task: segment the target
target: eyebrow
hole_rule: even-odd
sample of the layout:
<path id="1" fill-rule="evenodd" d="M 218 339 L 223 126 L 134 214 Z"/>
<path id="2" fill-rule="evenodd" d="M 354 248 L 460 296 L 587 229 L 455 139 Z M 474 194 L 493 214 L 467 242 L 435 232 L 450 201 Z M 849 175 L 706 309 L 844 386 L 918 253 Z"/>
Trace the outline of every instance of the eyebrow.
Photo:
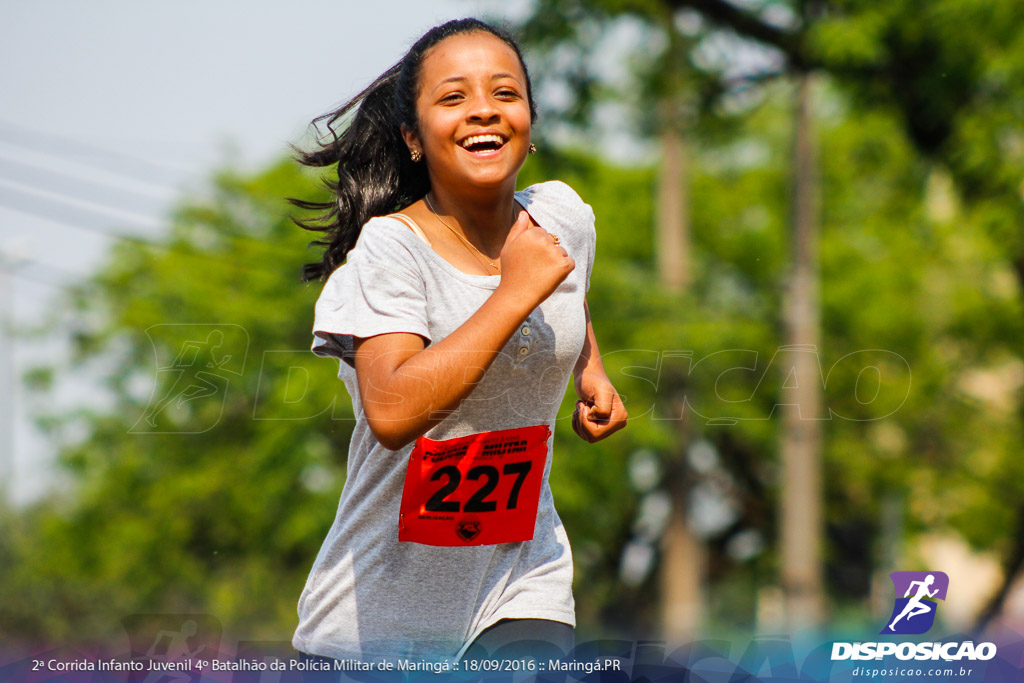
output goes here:
<path id="1" fill-rule="evenodd" d="M 454 76 L 445 79 L 434 88 L 434 92 L 442 86 L 448 83 L 455 82 L 464 82 L 468 80 L 466 76 Z M 514 74 L 502 72 L 491 76 L 491 81 L 497 80 L 505 78 L 510 78 L 518 82 L 518 78 Z"/>

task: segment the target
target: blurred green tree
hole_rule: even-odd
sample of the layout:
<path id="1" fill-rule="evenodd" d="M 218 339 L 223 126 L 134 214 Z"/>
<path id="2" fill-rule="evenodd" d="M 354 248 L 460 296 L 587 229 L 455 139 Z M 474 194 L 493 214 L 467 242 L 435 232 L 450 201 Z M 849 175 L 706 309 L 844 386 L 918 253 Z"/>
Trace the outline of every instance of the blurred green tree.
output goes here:
<path id="1" fill-rule="evenodd" d="M 156 612 L 209 612 L 237 635 L 284 640 L 292 630 L 297 595 L 333 514 L 343 479 L 350 403 L 328 362 L 308 354 L 312 306 L 319 288 L 297 282 L 308 238 L 288 222 L 282 196 L 315 196 L 314 181 L 288 160 L 251 177 L 225 172 L 214 177 L 208 196 L 183 201 L 166 240 L 118 245 L 100 274 L 76 290 L 75 355 L 57 366 L 57 374 L 93 368 L 109 377 L 109 393 L 76 413 L 43 420 L 60 445 L 66 481 L 44 502 L 0 515 L 0 634 L 10 642 L 71 641 L 116 636 L 125 615 Z M 818 98 L 823 223 L 820 248 L 823 392 L 830 419 L 824 424 L 828 587 L 837 614 L 862 618 L 872 574 L 907 555 L 875 547 L 891 517 L 905 519 L 898 538 L 954 529 L 976 547 L 1004 553 L 1006 585 L 1019 568 L 1021 477 L 1022 312 L 1017 249 L 1019 206 L 1015 75 L 1023 63 L 998 11 L 950 1 L 928 8 L 922 20 L 993 31 L 998 40 L 962 36 L 975 69 L 969 95 L 948 93 L 958 103 L 942 145 L 926 144 L 940 124 L 910 123 L 917 109 L 900 103 L 882 73 L 915 46 L 909 4 L 872 15 L 869 3 L 837 4 L 802 41 L 753 12 L 722 3 L 702 4 L 739 13 L 734 30 L 788 52 L 836 31 L 851 43 L 823 69 Z M 590 447 L 559 429 L 551 484 L 575 550 L 580 630 L 621 630 L 631 638 L 656 633 L 659 595 L 650 560 L 653 539 L 664 531 L 663 492 L 644 473 L 644 451 L 669 452 L 678 445 L 683 403 L 694 417 L 683 456 L 693 475 L 691 517 L 709 555 L 708 628 L 749 629 L 772 621 L 755 610 L 777 574 L 776 540 L 777 414 L 785 378 L 774 373 L 783 335 L 778 321 L 787 264 L 786 217 L 792 90 L 778 81 L 752 91 L 724 93 L 719 106 L 735 112 L 692 138 L 691 285 L 678 294 L 664 287 L 651 265 L 656 250 L 656 171 L 615 167 L 598 156 L 545 149 L 524 168 L 521 184 L 556 177 L 571 183 L 598 213 L 598 257 L 589 301 L 606 363 L 631 412 L 630 428 L 606 442 Z M 804 63 L 824 63 L 823 48 L 800 48 Z M 957 59 L 949 36 L 937 68 Z M 918 89 L 935 76 L 921 60 Z M 193 368 L 185 381 L 168 370 Z"/>
<path id="2" fill-rule="evenodd" d="M 68 483 L 12 523 L 17 541 L 7 548 L 11 561 L 0 585 L 3 636 L 15 642 L 100 640 L 121 634 L 120 619 L 134 613 L 209 612 L 229 626 L 263 638 L 284 637 L 282 626 L 294 621 L 296 598 L 331 518 L 343 477 L 351 411 L 343 387 L 308 350 L 311 311 L 318 287 L 298 283 L 301 263 L 312 258 L 304 248 L 305 236 L 288 221 L 283 196 L 314 193 L 309 178 L 285 161 L 252 178 L 221 172 L 211 184 L 209 196 L 183 201 L 171 218 L 169 236 L 156 242 L 126 241 L 115 246 L 100 273 L 71 294 L 79 321 L 73 331 L 75 355 L 56 366 L 56 373 L 75 374 L 102 365 L 109 393 L 73 414 L 44 416 L 43 423 L 62 445 L 60 458 Z"/>
<path id="3" fill-rule="evenodd" d="M 639 17 L 649 26 L 691 26 L 687 57 L 668 68 L 692 77 L 694 63 L 719 76 L 703 80 L 701 103 L 739 103 L 740 120 L 751 98 L 745 87 L 791 72 L 825 74 L 844 89 L 858 117 L 880 110 L 894 112 L 918 154 L 948 170 L 967 214 L 991 233 L 1010 271 L 1016 274 L 1018 294 L 1024 281 L 1024 243 L 1021 238 L 1021 114 L 1020 70 L 1024 64 L 1018 7 L 1010 0 L 988 3 L 965 0 L 946 0 L 923 7 L 913 2 L 878 3 L 868 0 L 768 0 L 756 3 L 733 3 L 722 0 L 667 0 L 647 2 L 596 0 L 589 2 L 543 2 L 527 27 L 539 32 L 543 49 L 557 55 L 552 45 L 569 45 L 582 54 L 592 54 L 601 49 L 600 30 L 623 16 Z M 1007 518 L 1018 532 L 998 544 L 1003 554 L 1003 582 L 978 620 L 981 626 L 998 612 L 1011 584 L 1024 568 L 1024 509 L 1023 505 Z M 598 77 L 577 66 L 565 81 L 576 94 L 568 119 L 578 123 L 601 91 Z M 985 353 L 1020 358 L 1011 337 L 985 340 Z M 664 37 L 650 31 L 633 45 L 638 55 L 650 55 L 666 44 Z M 760 61 L 777 67 L 735 78 L 736 71 L 750 66 L 750 45 L 761 49 Z M 639 98 L 643 111 L 657 111 L 652 97 Z M 574 61 L 562 59 L 563 64 L 594 64 L 593 60 Z M 938 168 L 931 175 L 940 182 L 944 176 Z M 977 530 L 961 528 L 973 540 Z"/>

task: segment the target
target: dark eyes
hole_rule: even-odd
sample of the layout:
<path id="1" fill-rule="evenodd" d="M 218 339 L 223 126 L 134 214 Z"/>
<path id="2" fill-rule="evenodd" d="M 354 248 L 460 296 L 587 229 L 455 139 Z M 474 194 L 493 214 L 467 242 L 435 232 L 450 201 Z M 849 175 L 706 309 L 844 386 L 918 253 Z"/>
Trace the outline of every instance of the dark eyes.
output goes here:
<path id="1" fill-rule="evenodd" d="M 503 88 L 494 93 L 495 97 L 506 99 L 516 99 L 520 97 L 519 93 L 513 89 Z M 465 98 L 461 92 L 454 92 L 442 97 L 439 101 L 442 103 L 455 103 Z"/>

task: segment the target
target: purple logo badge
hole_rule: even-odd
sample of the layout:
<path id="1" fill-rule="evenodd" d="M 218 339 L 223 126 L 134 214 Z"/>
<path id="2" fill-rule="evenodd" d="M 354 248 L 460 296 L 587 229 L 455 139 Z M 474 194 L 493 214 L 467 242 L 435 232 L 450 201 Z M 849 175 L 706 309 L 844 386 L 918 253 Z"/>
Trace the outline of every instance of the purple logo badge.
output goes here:
<path id="1" fill-rule="evenodd" d="M 899 571 L 889 574 L 895 589 L 896 597 L 894 607 L 886 626 L 880 634 L 896 634 L 913 635 L 926 633 L 933 625 L 937 608 L 936 600 L 945 600 L 948 588 L 949 579 L 945 573 L 937 571 Z"/>

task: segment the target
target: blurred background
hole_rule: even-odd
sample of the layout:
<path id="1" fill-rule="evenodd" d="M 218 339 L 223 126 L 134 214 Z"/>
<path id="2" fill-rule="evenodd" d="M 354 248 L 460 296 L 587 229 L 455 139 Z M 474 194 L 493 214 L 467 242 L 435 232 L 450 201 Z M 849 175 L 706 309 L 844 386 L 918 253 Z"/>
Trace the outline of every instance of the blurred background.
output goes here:
<path id="1" fill-rule="evenodd" d="M 430 26 L 465 14 L 506 21 L 520 30 L 542 115 L 520 185 L 556 178 L 570 183 L 597 212 L 598 250 L 589 303 L 605 363 L 630 412 L 629 429 L 598 445 L 585 445 L 566 426 L 557 433 L 551 486 L 574 548 L 579 634 L 686 640 L 818 629 L 876 634 L 893 607 L 892 570 L 935 570 L 950 575 L 950 592 L 937 615 L 944 632 L 1024 627 L 1024 299 L 1024 18 L 1012 0 L 563 0 L 398 2 L 362 8 L 353 3 L 188 2 L 164 6 L 111 0 L 89 3 L 6 3 L 0 11 L 0 384 L 0 636 L 8 645 L 116 640 L 133 614 L 210 614 L 237 638 L 289 641 L 299 592 L 333 517 L 343 480 L 352 409 L 333 362 L 309 354 L 312 309 L 321 285 L 298 280 L 302 264 L 319 258 L 283 198 L 323 199 L 319 177 L 290 160 L 288 144 L 310 145 L 309 121 L 351 97 L 390 65 Z"/>

